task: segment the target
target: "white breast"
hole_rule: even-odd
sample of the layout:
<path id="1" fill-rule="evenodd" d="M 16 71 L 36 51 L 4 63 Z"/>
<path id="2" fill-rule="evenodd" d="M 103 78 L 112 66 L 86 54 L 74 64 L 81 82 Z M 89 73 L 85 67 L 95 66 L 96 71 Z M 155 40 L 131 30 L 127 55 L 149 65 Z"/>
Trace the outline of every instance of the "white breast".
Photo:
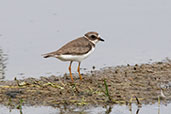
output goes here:
<path id="1" fill-rule="evenodd" d="M 95 48 L 93 46 L 92 48 L 88 53 L 81 55 L 59 55 L 55 57 L 63 61 L 76 61 L 80 62 L 85 59 L 93 52 Z"/>

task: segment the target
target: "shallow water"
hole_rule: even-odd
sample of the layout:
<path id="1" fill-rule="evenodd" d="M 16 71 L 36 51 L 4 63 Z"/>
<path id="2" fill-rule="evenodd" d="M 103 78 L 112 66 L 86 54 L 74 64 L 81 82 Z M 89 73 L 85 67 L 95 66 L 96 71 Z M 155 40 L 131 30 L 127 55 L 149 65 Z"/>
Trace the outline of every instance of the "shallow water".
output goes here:
<path id="1" fill-rule="evenodd" d="M 37 113 L 46 114 L 59 114 L 57 113 L 64 114 L 81 114 L 79 113 L 88 114 L 122 114 L 170 114 L 170 112 L 171 104 L 166 105 L 168 106 L 162 105 L 158 106 L 158 104 L 154 104 L 152 105 L 144 105 L 140 108 L 139 109 L 136 105 L 132 105 L 132 108 L 131 108 L 127 106 L 116 105 L 112 106 L 100 107 L 93 107 L 89 108 L 85 107 L 77 108 L 71 108 L 63 109 L 55 108 L 44 106 L 28 107 L 30 106 L 23 106 L 21 112 L 24 114 L 39 114 Z M 10 109 L 4 106 L 1 106 L 0 109 L 1 114 L 19 114 L 20 112 L 20 110 L 16 109 Z"/>
<path id="2" fill-rule="evenodd" d="M 15 0 L 9 3 L 8 1 L 0 1 L 0 12 L 1 16 L 0 21 L 0 49 L 1 47 L 6 55 L 7 53 L 9 59 L 7 63 L 6 74 L 6 79 L 12 79 L 15 77 L 19 78 L 32 76 L 37 78 L 41 75 L 45 75 L 48 76 L 53 74 L 58 75 L 62 73 L 68 73 L 68 62 L 62 62 L 53 58 L 47 59 L 42 58 L 41 54 L 56 50 L 61 47 L 65 43 L 83 35 L 86 32 L 94 30 L 100 33 L 101 37 L 105 39 L 105 43 L 99 43 L 94 53 L 82 63 L 81 67 L 86 68 L 90 70 L 95 65 L 97 69 L 106 66 L 112 66 L 128 64 L 145 63 L 162 60 L 166 57 L 171 57 L 171 52 L 170 54 L 171 47 L 170 43 L 171 43 L 170 33 L 171 27 L 171 1 L 166 0 L 164 1 L 155 0 L 131 1 L 124 0 L 120 1 L 89 1 L 59 1 L 54 1 L 46 2 L 41 0 L 33 1 L 35 0 L 23 1 L 17 1 Z M 72 71 L 76 72 L 77 63 L 74 63 Z"/>

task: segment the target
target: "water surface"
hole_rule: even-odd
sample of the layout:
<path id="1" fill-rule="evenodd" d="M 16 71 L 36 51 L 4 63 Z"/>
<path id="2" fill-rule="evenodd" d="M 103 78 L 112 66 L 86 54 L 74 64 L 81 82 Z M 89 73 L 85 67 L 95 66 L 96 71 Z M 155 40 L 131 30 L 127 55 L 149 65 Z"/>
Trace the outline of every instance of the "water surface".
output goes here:
<path id="1" fill-rule="evenodd" d="M 145 63 L 162 60 L 166 57 L 171 57 L 171 52 L 170 54 L 171 47 L 170 43 L 171 43 L 170 33 L 171 27 L 171 1 L 167 0 L 162 1 L 158 0 L 129 1 L 125 0 L 119 1 L 100 1 L 96 0 L 92 1 L 65 1 L 67 0 L 59 1 L 45 1 L 39 0 L 35 1 L 33 0 L 25 1 L 15 0 L 11 1 L 5 0 L 7 1 L 0 1 L 0 12 L 1 16 L 0 21 L 0 49 L 1 47 L 6 55 L 7 53 L 9 59 L 7 63 L 6 74 L 6 79 L 12 79 L 16 77 L 20 78 L 33 76 L 38 78 L 41 75 L 63 74 L 68 72 L 68 62 L 64 62 L 54 59 L 43 59 L 41 54 L 56 50 L 69 41 L 81 36 L 88 31 L 96 31 L 100 33 L 101 37 L 105 39 L 105 43 L 100 43 L 96 46 L 97 48 L 93 54 L 82 63 L 81 67 L 91 70 L 92 66 L 96 66 L 96 68 L 101 68 L 105 66 L 112 66 L 128 64 Z M 76 72 L 77 62 L 73 66 L 73 72 Z"/>
<path id="2" fill-rule="evenodd" d="M 152 105 L 144 105 L 140 108 L 139 109 L 136 105 L 132 105 L 132 108 L 131 108 L 128 106 L 115 105 L 115 106 L 97 107 L 85 108 L 87 107 L 75 108 L 66 108 L 68 109 L 60 108 L 54 108 L 50 107 L 42 106 L 33 107 L 23 106 L 21 112 L 24 114 L 39 114 L 37 113 L 46 114 L 59 114 L 57 113 L 64 114 L 78 114 L 82 113 L 87 114 L 121 114 L 170 114 L 170 113 L 169 109 L 171 108 L 171 104 L 166 105 L 168 106 L 162 105 L 158 106 L 158 104 L 154 104 Z M 16 109 L 10 109 L 4 106 L 1 106 L 0 110 L 1 114 L 19 114 L 20 112 L 20 110 Z"/>

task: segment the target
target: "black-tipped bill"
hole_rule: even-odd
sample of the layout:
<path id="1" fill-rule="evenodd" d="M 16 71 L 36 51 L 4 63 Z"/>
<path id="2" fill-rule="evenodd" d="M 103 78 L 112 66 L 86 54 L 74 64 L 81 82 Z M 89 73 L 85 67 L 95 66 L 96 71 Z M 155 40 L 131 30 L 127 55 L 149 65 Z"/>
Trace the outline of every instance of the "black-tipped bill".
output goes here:
<path id="1" fill-rule="evenodd" d="M 99 38 L 99 40 L 104 42 L 104 39 L 103 39 L 99 37 L 98 40 Z"/>

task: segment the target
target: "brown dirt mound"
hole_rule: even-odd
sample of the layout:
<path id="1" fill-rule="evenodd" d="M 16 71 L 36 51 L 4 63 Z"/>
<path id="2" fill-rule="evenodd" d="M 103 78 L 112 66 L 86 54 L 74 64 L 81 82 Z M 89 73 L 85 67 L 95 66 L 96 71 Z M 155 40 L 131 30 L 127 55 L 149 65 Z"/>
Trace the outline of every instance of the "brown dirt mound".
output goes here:
<path id="1" fill-rule="evenodd" d="M 1 104 L 6 105 L 26 104 L 29 105 L 39 105 L 52 106 L 57 107 L 61 105 L 72 105 L 76 106 L 89 105 L 93 105 L 116 104 L 129 104 L 133 102 L 140 104 L 144 103 L 145 104 L 153 103 L 158 102 L 160 95 L 164 101 L 169 101 L 171 94 L 167 92 L 169 92 L 167 87 L 161 89 L 161 83 L 166 85 L 171 82 L 171 63 L 167 62 L 157 62 L 159 63 L 136 65 L 132 66 L 128 65 L 127 66 L 109 67 L 104 68 L 101 70 L 91 72 L 83 75 L 83 79 L 81 82 L 78 75 L 74 76 L 75 81 L 74 83 L 70 81 L 70 77 L 67 75 L 62 76 L 64 77 L 60 77 L 52 76 L 47 78 L 42 76 L 40 79 L 30 78 L 22 80 L 6 81 L 0 81 L 0 100 Z M 161 95 L 161 90 L 164 94 L 165 96 Z"/>

